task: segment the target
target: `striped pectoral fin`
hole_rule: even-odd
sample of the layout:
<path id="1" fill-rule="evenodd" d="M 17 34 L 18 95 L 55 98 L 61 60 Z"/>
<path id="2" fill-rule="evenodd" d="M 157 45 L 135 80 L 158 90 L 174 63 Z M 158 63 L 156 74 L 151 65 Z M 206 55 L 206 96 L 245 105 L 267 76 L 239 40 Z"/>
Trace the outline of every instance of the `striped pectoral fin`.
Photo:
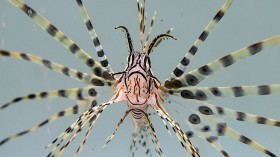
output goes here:
<path id="1" fill-rule="evenodd" d="M 280 121 L 273 119 L 268 118 L 252 114 L 238 111 L 221 107 L 208 104 L 208 105 L 199 106 L 198 109 L 201 114 L 208 115 L 214 115 L 220 118 L 227 119 L 233 119 L 239 121 L 247 122 L 252 123 L 261 124 L 265 125 L 272 126 L 280 127 Z"/>
<path id="2" fill-rule="evenodd" d="M 139 132 L 141 140 L 139 140 L 139 143 L 142 147 L 146 155 L 147 156 L 152 157 L 152 155 L 149 147 L 146 145 L 148 145 L 147 141 L 148 143 L 147 127 L 146 125 L 144 126 L 140 129 L 140 134 Z"/>
<path id="3" fill-rule="evenodd" d="M 259 151 L 271 157 L 277 157 L 277 156 L 260 144 L 253 140 L 239 133 L 228 126 L 224 125 L 221 125 L 220 130 L 222 132 L 227 136 L 234 139 L 235 140 L 250 146 Z"/>
<path id="4" fill-rule="evenodd" d="M 87 99 L 89 96 L 93 98 L 97 97 L 97 93 L 95 89 L 91 87 L 87 87 L 85 88 L 74 88 L 68 89 L 54 90 L 29 94 L 25 96 L 15 98 L 12 100 L 0 106 L 0 110 L 2 110 L 12 105 L 21 101 L 28 100 L 34 100 L 52 98 L 66 98 L 76 100 L 87 100 Z"/>
<path id="5" fill-rule="evenodd" d="M 84 121 L 87 119 L 84 117 L 80 116 L 78 120 L 74 123 L 70 126 L 55 139 L 49 144 L 46 147 L 45 145 L 45 149 L 53 146 L 53 147 L 52 151 L 48 154 L 48 157 L 53 156 L 53 154 L 59 147 L 64 141 L 66 139 L 76 130 L 81 129 L 81 128 L 78 124 L 77 126 L 77 121 L 82 121 L 82 120 Z M 79 122 L 81 123 L 83 122 Z M 84 119 L 81 119 L 82 118 Z"/>
<path id="6" fill-rule="evenodd" d="M 217 136 L 211 136 L 213 135 L 206 136 L 206 134 L 203 138 L 209 143 L 213 146 L 211 147 L 213 147 L 225 157 L 230 157 L 228 153 L 226 151 L 221 145 L 219 142 L 219 137 Z"/>
<path id="7" fill-rule="evenodd" d="M 228 153 L 226 151 L 221 145 L 219 142 L 219 137 L 210 135 L 206 136 L 208 135 L 204 135 L 202 138 L 206 141 L 211 144 L 212 148 L 213 147 L 225 157 L 230 157 Z"/>
<path id="8" fill-rule="evenodd" d="M 226 151 L 221 145 L 219 142 L 219 137 L 212 133 L 211 134 L 211 130 L 208 125 L 206 125 L 204 126 L 199 128 L 197 127 L 198 128 L 194 127 L 196 128 L 196 132 L 199 132 L 199 137 L 202 138 L 206 141 L 211 144 L 212 148 L 213 147 L 225 157 L 229 157 L 229 155 Z"/>
<path id="9" fill-rule="evenodd" d="M 194 133 L 199 137 L 202 138 L 208 142 L 219 152 L 223 155 L 223 156 L 228 157 L 230 156 L 228 154 L 220 144 L 219 141 L 219 136 L 217 133 L 217 125 L 218 123 L 225 124 L 224 120 L 220 118 L 219 120 L 214 114 L 213 116 L 211 110 L 209 111 L 210 112 L 202 107 L 200 109 L 199 107 L 199 112 L 193 111 L 194 113 L 190 115 L 189 116 L 187 119 L 187 124 L 188 124 L 194 128 L 195 130 L 194 132 L 190 131 L 186 133 L 188 137 L 192 137 Z"/>
<path id="10" fill-rule="evenodd" d="M 138 130 L 134 130 L 131 136 L 132 138 L 131 139 L 130 150 L 129 157 L 134 157 L 135 152 L 137 148 L 136 143 L 138 136 L 137 137 L 138 133 Z"/>
<path id="11" fill-rule="evenodd" d="M 91 115 L 89 114 L 86 120 L 88 121 L 86 122 L 82 122 L 84 123 L 82 125 L 80 121 L 78 124 L 78 128 L 74 134 L 66 141 L 64 145 L 63 145 L 55 152 L 56 149 L 54 148 L 52 152 L 54 152 L 54 156 L 61 156 L 61 154 L 65 151 L 67 147 L 79 134 L 87 123 L 88 123 L 88 128 L 86 134 L 85 134 L 83 139 L 76 151 L 75 155 L 73 156 L 77 157 L 80 152 L 81 152 L 88 137 L 98 117 L 96 117 L 100 115 L 100 113 L 96 113 L 99 114 L 99 115 L 94 115 L 96 114 Z"/>
<path id="12" fill-rule="evenodd" d="M 265 49 L 280 44 L 280 34 L 279 36 L 275 36 L 262 41 L 258 42 L 247 47 L 241 49 L 223 57 L 219 59 L 209 63 L 203 66 L 198 68 L 172 80 L 170 80 L 166 81 L 165 86 L 168 88 L 177 88 L 189 86 L 195 86 L 205 79 L 209 76 L 213 75 L 215 73 L 244 59 L 252 56 L 256 54 L 261 52 Z"/>
<path id="13" fill-rule="evenodd" d="M 204 134 L 207 133 L 211 134 L 206 139 L 208 142 L 217 141 L 217 137 L 220 136 L 227 136 L 243 143 L 247 144 L 260 151 L 270 156 L 274 156 L 274 154 L 269 151 L 261 145 L 239 133 L 228 126 L 223 120 L 223 118 L 227 118 L 234 119 L 240 121 L 242 121 L 254 123 L 267 125 L 276 126 L 280 127 L 280 122 L 275 120 L 266 118 L 251 114 L 236 111 L 216 106 L 208 104 L 209 105 L 206 104 L 202 106 L 199 106 L 197 110 L 198 110 L 197 114 L 194 114 L 189 117 L 189 121 L 196 127 L 197 132 Z M 228 154 L 224 152 L 226 151 L 219 151 L 223 154 Z"/>
<path id="14" fill-rule="evenodd" d="M 198 49 L 201 45 L 206 39 L 209 35 L 213 29 L 221 19 L 229 8 L 232 3 L 233 0 L 227 0 L 214 17 L 208 24 L 204 30 L 189 50 L 184 57 L 171 74 L 171 75 L 168 80 L 172 79 L 173 78 L 180 77 L 185 72 L 186 68 L 189 64 L 191 60 L 194 56 L 198 50 Z"/>
<path id="15" fill-rule="evenodd" d="M 154 146 L 156 152 L 159 157 L 163 157 L 162 149 L 161 148 L 158 140 L 156 134 L 155 130 L 152 123 L 151 122 L 149 118 L 147 113 L 145 111 L 136 109 L 137 111 L 141 116 L 142 124 L 138 126 L 139 125 L 135 125 L 135 130 L 134 128 L 133 136 L 135 136 L 135 142 L 134 140 L 131 146 L 131 151 L 130 155 L 134 156 L 133 155 L 136 147 L 136 140 L 141 133 L 141 132 L 144 133 L 148 132 L 151 138 L 151 140 Z M 148 154 L 150 154 L 149 149 L 147 149 L 145 153 Z M 146 146 L 146 142 L 142 144 Z M 139 137 L 142 138 L 139 140 L 143 139 L 143 137 Z M 131 110 L 134 111 L 134 109 Z"/>
<path id="16" fill-rule="evenodd" d="M 85 135 L 82 141 L 77 149 L 75 154 L 74 157 L 78 157 L 79 154 L 82 150 L 85 144 L 88 137 L 91 132 L 94 125 L 95 124 L 90 122 L 89 126 Z"/>
<path id="17" fill-rule="evenodd" d="M 108 61 L 104 51 L 101 45 L 95 30 L 89 17 L 85 7 L 84 6 L 82 2 L 82 0 L 76 0 L 77 3 L 79 7 L 83 17 L 84 22 L 89 32 L 90 36 L 92 40 L 100 62 L 102 67 L 106 68 L 110 73 L 114 73 L 113 72 Z"/>
<path id="18" fill-rule="evenodd" d="M 52 151 L 54 153 L 52 154 L 47 155 L 53 157 L 57 157 L 61 156 L 61 154 L 65 151 L 68 146 L 77 136 L 82 130 L 83 128 L 84 127 L 80 126 L 79 127 L 73 135 L 66 141 L 65 140 L 65 144 L 64 144 L 58 149 L 56 149 Z"/>
<path id="19" fill-rule="evenodd" d="M 218 137 L 216 136 L 209 136 L 204 138 L 206 139 L 205 140 L 210 143 L 213 147 L 225 157 L 230 157 L 228 153 L 226 151 L 221 145 L 218 140 Z"/>
<path id="20" fill-rule="evenodd" d="M 186 153 L 189 151 L 187 150 L 189 150 L 193 157 L 200 157 L 200 156 L 197 150 L 193 145 L 186 134 L 183 131 L 179 125 L 179 124 L 174 121 L 171 117 L 161 110 L 162 109 L 157 108 L 156 110 L 159 115 L 162 119 L 164 119 L 170 124 L 173 129 L 173 130 L 177 136 L 180 142 Z"/>
<path id="21" fill-rule="evenodd" d="M 82 150 L 84 146 L 89 135 L 90 134 L 95 123 L 95 119 L 93 118 L 91 118 L 89 122 L 89 126 L 85 135 L 82 141 L 77 149 L 75 154 L 74 157 L 78 157 L 79 154 Z"/>
<path id="22" fill-rule="evenodd" d="M 167 89 L 168 93 L 172 95 L 175 95 L 181 97 L 185 99 L 195 99 L 201 101 L 205 101 L 217 99 L 222 98 L 230 98 L 239 97 L 250 96 L 265 95 L 280 94 L 280 84 L 272 84 L 270 85 L 247 86 L 242 86 L 222 87 L 186 87 L 175 89 Z"/>
<path id="23" fill-rule="evenodd" d="M 69 108 L 65 110 L 63 110 L 55 114 L 54 114 L 50 117 L 37 125 L 36 125 L 31 128 L 18 133 L 10 136 L 6 138 L 1 141 L 0 142 L 0 146 L 11 140 L 15 139 L 27 134 L 31 133 L 48 124 L 56 120 L 61 117 L 73 115 L 78 113 L 79 111 L 84 109 L 84 106 L 82 105 L 76 105 L 74 106 Z"/>
<path id="24" fill-rule="evenodd" d="M 149 119 L 149 118 L 145 113 L 144 119 L 145 117 L 145 121 L 150 133 L 152 139 L 151 139 L 154 146 L 157 154 L 158 154 L 159 157 L 163 157 L 162 149 L 161 148 L 158 140 L 156 134 L 155 130 L 153 126 L 153 125 Z"/>
<path id="25" fill-rule="evenodd" d="M 43 66 L 51 70 L 65 75 L 71 78 L 73 78 L 86 84 L 92 85 L 95 86 L 111 86 L 114 84 L 114 80 L 109 79 L 105 79 L 101 77 L 93 75 L 89 75 L 89 74 L 78 71 L 79 70 L 72 69 L 63 65 L 56 63 L 40 57 L 30 54 L 18 52 L 12 52 L 1 50 L 0 51 L 0 56 L 8 57 L 13 58 L 29 61 L 36 64 Z M 107 78 L 111 77 L 109 73 L 106 77 Z"/>
<path id="26" fill-rule="evenodd" d="M 20 9 L 36 22 L 39 26 L 49 34 L 56 40 L 62 44 L 65 47 L 72 52 L 73 55 L 75 56 L 91 69 L 94 73 L 95 75 L 103 78 L 107 80 L 114 80 L 114 78 L 101 66 L 99 62 L 96 61 L 82 49 L 80 48 L 70 39 L 62 32 L 53 25 L 47 20 L 39 14 L 33 9 L 24 3 L 20 0 L 9 0 L 9 2 Z"/>
<path id="27" fill-rule="evenodd" d="M 79 129 L 86 124 L 89 120 L 90 114 L 93 114 L 96 119 L 96 112 L 100 110 L 100 109 L 104 107 L 104 106 L 98 106 L 91 108 L 85 112 L 81 115 L 80 116 L 76 121 L 72 124 L 54 140 L 48 145 L 45 148 L 51 147 L 57 143 L 56 148 L 55 146 L 53 150 L 57 149 L 63 142 L 66 139 L 75 131 Z"/>
<path id="28" fill-rule="evenodd" d="M 172 136 L 168 126 L 164 119 L 161 117 L 163 123 L 170 136 Z"/>
<path id="29" fill-rule="evenodd" d="M 31 54 L 18 52 L 11 52 L 3 50 L 0 50 L 0 56 L 8 57 L 13 58 L 29 61 L 36 64 L 43 66 L 53 71 L 63 74 L 67 76 L 75 79 L 79 81 L 83 82 L 87 84 L 91 84 L 91 79 L 94 78 L 90 75 L 86 73 L 83 73 L 74 69 L 72 69 L 63 65 L 53 62 L 48 60 Z"/>
<path id="30" fill-rule="evenodd" d="M 67 147 L 75 138 L 81 131 L 83 127 L 87 124 L 94 125 L 96 121 L 100 115 L 105 109 L 107 106 L 115 102 L 117 102 L 113 100 L 91 108 L 85 112 L 72 124 L 54 140 L 48 145 L 47 144 L 46 148 L 49 147 L 54 146 L 51 152 L 48 156 L 58 156 L 62 154 L 63 152 Z M 68 139 L 66 142 L 65 140 L 68 138 Z"/>
<path id="31" fill-rule="evenodd" d="M 276 156 L 261 145 L 254 141 L 242 135 L 228 126 L 227 124 L 216 117 L 210 115 L 210 117 L 208 114 L 208 117 L 204 116 L 203 115 L 203 120 L 206 120 L 209 125 L 205 125 L 205 126 L 199 128 L 199 131 L 202 132 L 208 132 L 212 135 L 205 139 L 209 142 L 214 141 L 216 141 L 218 136 L 226 136 L 231 138 L 248 145 L 270 156 L 275 157 L 277 157 Z M 198 125 L 201 123 L 200 118 L 202 118 L 202 117 L 198 118 L 196 118 L 200 116 L 196 115 L 195 116 L 191 115 L 189 119 L 192 124 L 193 122 L 193 125 Z M 220 152 L 226 156 L 228 156 L 228 154 L 224 151 L 221 150 Z"/>
<path id="32" fill-rule="evenodd" d="M 85 125 L 85 123 L 86 125 L 91 118 L 92 120 L 92 118 L 89 114 L 89 112 L 94 113 L 93 109 L 91 107 L 91 109 L 87 111 L 80 116 L 78 120 L 69 127 L 61 134 L 60 134 L 58 138 L 55 139 L 52 143 L 45 147 L 49 147 L 57 143 L 53 148 L 51 152 L 47 155 L 49 156 L 47 157 L 60 156 L 67 147 L 76 137 L 82 130 Z M 66 142 L 65 140 L 68 138 L 68 139 Z M 95 117 L 96 119 L 96 114 Z"/>
<path id="33" fill-rule="evenodd" d="M 196 112 L 190 115 L 188 118 L 187 124 L 191 125 L 195 130 L 194 132 L 190 131 L 186 133 L 188 137 L 192 138 L 191 137 L 195 134 L 199 137 L 202 138 L 208 142 L 219 152 L 224 156 L 227 157 L 229 157 L 228 153 L 226 152 L 220 144 L 219 141 L 219 136 L 217 133 L 217 123 L 223 123 L 225 122 L 221 119 L 216 119 L 218 118 L 214 117 L 213 112 L 211 112 L 211 109 L 204 106 L 202 106 L 198 108 L 199 112 Z"/>
<path id="34" fill-rule="evenodd" d="M 119 128 L 121 124 L 122 124 L 126 117 L 132 110 L 127 110 L 129 111 L 126 111 L 122 118 L 120 120 L 115 128 L 114 132 L 109 136 L 107 137 L 106 142 L 102 147 L 102 148 L 106 147 L 107 144 L 112 140 Z"/>
<path id="35" fill-rule="evenodd" d="M 165 117 L 164 119 L 161 115 L 160 117 L 164 125 L 170 136 L 172 136 L 172 135 L 168 126 L 165 120 Z M 148 116 L 154 115 L 158 113 L 156 112 L 152 113 L 148 113 Z"/>

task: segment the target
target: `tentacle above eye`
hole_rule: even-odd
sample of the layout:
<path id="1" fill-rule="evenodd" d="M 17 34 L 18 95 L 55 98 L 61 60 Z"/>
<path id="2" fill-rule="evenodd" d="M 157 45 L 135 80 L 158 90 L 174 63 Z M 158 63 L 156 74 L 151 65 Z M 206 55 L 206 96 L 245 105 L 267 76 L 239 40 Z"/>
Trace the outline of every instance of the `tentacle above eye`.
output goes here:
<path id="1" fill-rule="evenodd" d="M 128 45 L 129 51 L 129 53 L 134 53 L 135 52 L 133 46 L 132 40 L 130 34 L 128 30 L 125 26 L 118 26 L 114 28 L 117 29 L 123 29 L 125 31 Z"/>
<path id="2" fill-rule="evenodd" d="M 168 34 L 161 34 L 159 35 L 153 39 L 151 43 L 149 44 L 147 52 L 148 55 L 152 52 L 156 44 L 156 42 L 157 44 L 159 40 L 165 38 L 165 37 L 169 37 L 175 40 L 178 40 L 176 38 Z"/>
<path id="3" fill-rule="evenodd" d="M 155 43 L 154 48 L 155 48 L 166 38 L 161 38 Z M 164 33 L 169 35 L 170 35 L 170 34 L 173 30 L 175 28 L 171 28 L 169 29 Z M 153 52 L 152 50 L 151 54 Z"/>

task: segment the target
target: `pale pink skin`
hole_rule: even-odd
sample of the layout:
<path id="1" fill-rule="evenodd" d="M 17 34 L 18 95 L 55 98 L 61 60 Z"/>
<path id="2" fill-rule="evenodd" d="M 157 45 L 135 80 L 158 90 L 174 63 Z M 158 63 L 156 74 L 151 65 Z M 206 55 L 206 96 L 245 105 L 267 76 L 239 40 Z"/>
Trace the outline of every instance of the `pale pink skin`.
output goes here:
<path id="1" fill-rule="evenodd" d="M 127 71 L 129 65 L 125 68 L 126 74 L 122 74 L 120 78 L 118 78 L 118 80 L 116 84 L 116 91 L 114 100 L 123 102 L 127 102 L 129 109 L 129 110 L 134 109 L 139 109 L 145 112 L 146 113 L 148 107 L 152 107 L 154 109 L 159 107 L 162 108 L 163 100 L 163 95 L 164 91 L 161 87 L 161 83 L 157 80 L 152 77 L 150 75 L 153 75 L 152 71 L 151 70 L 148 66 L 150 66 L 147 62 L 145 67 L 143 64 L 144 64 L 143 58 L 139 58 L 138 62 L 137 62 L 136 66 L 135 66 Z M 137 119 L 133 118 L 133 121 L 136 126 L 141 125 L 143 121 L 143 119 Z M 136 72 L 140 72 L 145 75 L 145 79 L 140 73 L 133 73 Z M 149 70 L 152 73 L 149 75 L 148 73 Z M 141 56 L 147 55 L 143 53 Z M 141 68 L 146 67 L 146 69 Z M 136 52 L 134 53 L 138 53 L 140 52 Z"/>

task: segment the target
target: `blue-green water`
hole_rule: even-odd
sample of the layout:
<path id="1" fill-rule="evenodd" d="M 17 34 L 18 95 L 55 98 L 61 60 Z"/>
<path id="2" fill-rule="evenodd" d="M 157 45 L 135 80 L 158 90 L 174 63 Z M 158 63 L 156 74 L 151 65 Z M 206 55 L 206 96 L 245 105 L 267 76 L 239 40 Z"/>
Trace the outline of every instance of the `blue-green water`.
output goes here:
<path id="1" fill-rule="evenodd" d="M 262 1 L 252 0 L 250 1 L 236 1 L 198 52 L 188 70 L 193 69 L 255 42 L 280 34 L 279 9 L 280 1 Z M 174 26 L 173 35 L 179 39 L 177 41 L 169 40 L 163 42 L 154 52 L 151 57 L 154 71 L 157 77 L 162 81 L 168 76 L 213 16 L 225 1 L 175 1 L 161 0 L 156 2 L 151 0 L 147 2 L 148 25 L 154 10 L 158 11 L 153 30 L 152 37 L 164 32 Z M 83 65 L 66 49 L 54 40 L 29 18 L 5 0 L 0 0 L 0 49 L 31 53 L 89 73 L 87 68 Z M 124 68 L 127 55 L 127 49 L 123 33 L 113 28 L 118 25 L 127 26 L 134 41 L 135 49 L 139 49 L 139 26 L 137 9 L 135 0 L 99 1 L 84 2 L 100 39 L 102 45 L 114 71 L 120 71 Z M 78 87 L 84 86 L 76 81 L 31 63 L 14 59 L 0 57 L 0 105 L 12 98 L 34 92 L 55 89 Z M 204 81 L 200 86 L 218 86 L 251 85 L 280 83 L 280 52 L 280 45 L 266 50 L 262 53 L 241 62 L 218 73 Z M 126 120 L 114 139 L 105 149 L 98 150 L 104 143 L 107 136 L 111 134 L 115 126 L 125 111 L 127 105 L 118 103 L 111 106 L 105 111 L 96 124 L 81 156 L 127 156 L 129 152 L 130 138 L 133 126 L 130 119 Z M 96 58 L 92 43 L 82 19 L 79 9 L 75 1 L 57 1 L 53 0 L 39 1 L 28 0 L 24 1 L 31 6 L 55 25 L 71 38 L 81 47 Z M 0 139 L 28 128 L 42 121 L 56 112 L 76 103 L 73 101 L 58 99 L 60 100 L 28 101 L 17 104 L 5 110 L 0 112 Z M 42 149 L 73 122 L 78 116 L 63 118 L 31 134 L 12 141 L 0 147 L 0 156 L 46 156 L 50 151 Z M 212 101 L 211 103 L 280 120 L 279 96 L 260 96 Z M 227 121 L 232 127 L 262 144 L 280 157 L 280 128 L 250 124 L 232 121 Z M 175 135 L 170 137 L 158 117 L 153 119 L 156 131 L 165 156 L 185 156 L 184 152 Z M 244 156 L 260 157 L 264 155 L 249 147 L 228 138 L 223 138 L 222 143 L 224 147 L 233 157 Z M 195 139 L 202 156 L 213 157 L 221 156 L 209 144 L 199 139 Z M 82 139 L 81 135 L 65 152 L 62 156 L 72 156 Z M 141 147 L 135 156 L 144 156 Z M 190 102 L 180 101 L 186 105 Z M 104 91 L 103 96 L 108 92 Z"/>

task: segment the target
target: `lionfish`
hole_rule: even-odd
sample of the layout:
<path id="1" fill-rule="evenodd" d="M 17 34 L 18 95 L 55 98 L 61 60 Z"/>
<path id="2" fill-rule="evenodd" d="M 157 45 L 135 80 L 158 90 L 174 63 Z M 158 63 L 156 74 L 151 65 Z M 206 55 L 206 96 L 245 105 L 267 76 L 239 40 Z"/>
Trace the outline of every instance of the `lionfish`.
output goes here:
<path id="1" fill-rule="evenodd" d="M 254 55 L 269 47 L 280 44 L 280 36 L 275 36 L 253 44 L 236 51 L 189 72 L 185 72 L 188 65 L 200 47 L 217 24 L 222 18 L 234 0 L 227 0 L 215 15 L 167 79 L 162 83 L 154 74 L 151 67 L 151 62 L 150 55 L 157 46 L 164 40 L 168 38 L 177 39 L 171 35 L 172 28 L 166 32 L 157 36 L 149 42 L 149 38 L 155 21 L 156 12 L 152 18 L 146 40 L 144 38 L 147 15 L 145 11 L 145 0 L 141 3 L 137 0 L 140 30 L 140 50 L 135 50 L 128 29 L 122 25 L 114 28 L 122 30 L 125 34 L 128 46 L 129 54 L 127 58 L 127 63 L 124 70 L 120 72 L 114 72 L 111 68 L 97 35 L 85 8 L 81 0 L 76 0 L 81 12 L 85 24 L 88 30 L 98 56 L 99 61 L 95 60 L 55 26 L 26 4 L 19 0 L 9 0 L 10 3 L 21 10 L 37 23 L 40 27 L 65 47 L 76 57 L 86 65 L 93 73 L 91 74 L 85 73 L 48 60 L 34 55 L 25 53 L 0 50 L 0 56 L 14 58 L 29 61 L 84 83 L 88 86 L 87 87 L 56 90 L 35 93 L 15 98 L 2 105 L 0 108 L 2 110 L 20 101 L 29 100 L 53 98 L 65 98 L 77 100 L 76 105 L 61 111 L 29 129 L 23 131 L 12 135 L 0 141 L 1 146 L 11 140 L 35 131 L 61 117 L 77 114 L 83 112 L 74 123 L 70 126 L 56 138 L 47 147 L 53 147 L 48 156 L 60 156 L 81 131 L 87 127 L 85 135 L 75 154 L 76 157 L 81 152 L 88 137 L 101 113 L 110 105 L 117 102 L 123 102 L 127 104 L 127 110 L 121 118 L 112 134 L 107 138 L 105 146 L 112 140 L 121 125 L 127 116 L 131 114 L 134 126 L 130 148 L 130 156 L 133 156 L 138 146 L 142 147 L 148 156 L 152 155 L 151 151 L 148 145 L 150 139 L 158 156 L 164 156 L 150 117 L 156 115 L 162 119 L 163 123 L 169 132 L 169 125 L 176 135 L 181 145 L 187 156 L 200 157 L 199 149 L 192 142 L 191 138 L 195 135 L 205 140 L 219 152 L 226 157 L 230 156 L 220 144 L 219 139 L 223 137 L 228 137 L 250 146 L 268 156 L 275 157 L 277 156 L 262 145 L 231 128 L 223 119 L 230 119 L 252 123 L 280 127 L 280 121 L 260 116 L 213 105 L 206 101 L 222 98 L 228 98 L 241 97 L 253 95 L 263 95 L 280 94 L 280 84 L 249 86 L 213 87 L 197 87 L 197 85 L 209 76 L 238 62 L 244 59 Z M 196 107 L 190 109 L 190 114 L 186 116 L 186 122 L 191 129 L 185 131 L 176 120 L 171 117 L 173 116 L 165 107 L 172 104 L 165 102 L 171 96 L 175 96 L 197 104 Z M 114 90 L 114 95 L 106 102 L 99 103 L 95 100 L 100 96 L 95 88 L 108 87 Z"/>

